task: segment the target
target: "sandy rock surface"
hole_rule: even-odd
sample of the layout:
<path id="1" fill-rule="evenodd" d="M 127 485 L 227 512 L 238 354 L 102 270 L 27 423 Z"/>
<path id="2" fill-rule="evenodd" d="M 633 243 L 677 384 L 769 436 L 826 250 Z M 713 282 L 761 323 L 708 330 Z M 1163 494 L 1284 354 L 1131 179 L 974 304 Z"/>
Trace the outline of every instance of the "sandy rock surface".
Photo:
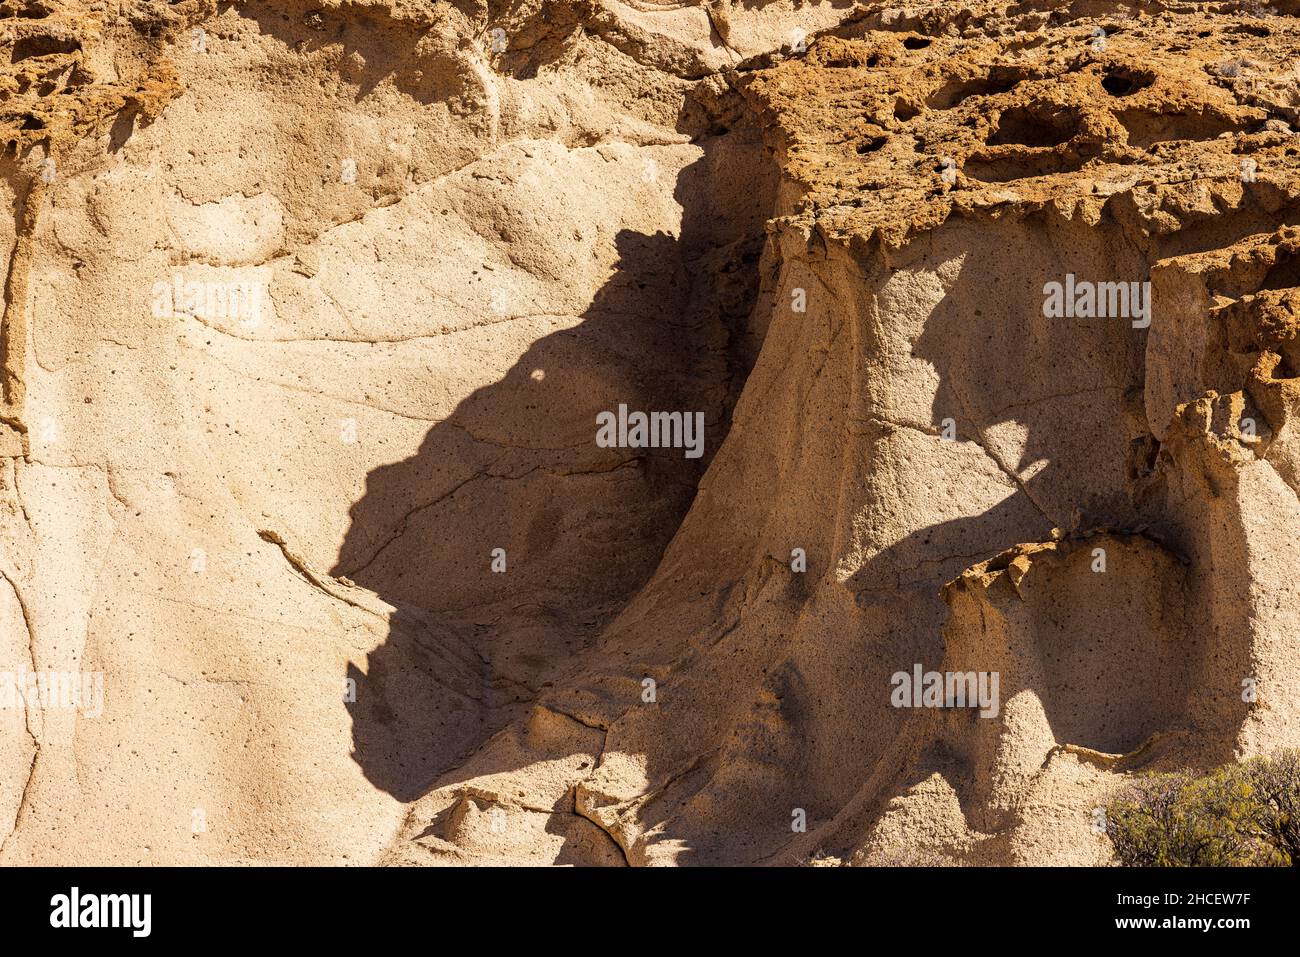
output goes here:
<path id="1" fill-rule="evenodd" d="M 1300 743 L 1300 3 L 1062 0 L 899 4 L 804 0 L 310 0 L 0 0 L 4 304 L 0 352 L 0 864 L 1094 864 L 1110 860 L 1092 812 L 1130 773 L 1217 764 Z M 932 703 L 912 682 L 928 673 L 971 675 L 973 701 Z M 636 412 L 676 413 L 674 440 L 650 447 L 635 438 Z"/>

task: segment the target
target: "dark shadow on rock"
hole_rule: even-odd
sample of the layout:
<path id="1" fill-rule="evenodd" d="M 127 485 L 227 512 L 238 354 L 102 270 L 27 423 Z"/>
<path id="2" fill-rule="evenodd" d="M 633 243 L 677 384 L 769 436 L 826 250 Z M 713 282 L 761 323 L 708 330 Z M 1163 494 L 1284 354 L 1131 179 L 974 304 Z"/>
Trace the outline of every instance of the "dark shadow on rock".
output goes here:
<path id="1" fill-rule="evenodd" d="M 501 381 L 473 392 L 429 432 L 415 457 L 375 469 L 367 478 L 365 495 L 351 510 L 351 525 L 334 570 L 396 606 L 389 641 L 370 656 L 353 705 L 355 756 L 372 782 L 405 802 L 421 796 L 435 778 L 512 718 L 582 649 L 649 574 L 691 500 L 699 468 L 675 449 L 601 449 L 595 444 L 596 412 L 626 403 L 632 409 L 692 409 L 697 404 L 687 381 L 670 373 L 674 357 L 685 367 L 687 335 L 673 343 L 662 325 L 632 313 L 640 284 L 660 291 L 673 284 L 676 239 L 625 232 L 618 235 L 619 271 L 576 326 L 538 339 Z"/>
<path id="2" fill-rule="evenodd" d="M 910 615 L 948 619 L 938 588 L 966 569 L 1020 543 L 1046 540 L 1053 526 L 1075 535 L 1095 529 L 1148 528 L 1181 560 L 1180 531 L 1168 523 L 1155 481 L 1157 443 L 1150 434 L 1142 404 L 1144 335 L 1125 318 L 1050 320 L 1057 325 L 1032 336 L 1028 327 L 1040 319 L 1042 284 L 1075 272 L 1083 280 L 1139 281 L 1147 279 L 1147 261 L 1118 258 L 1117 275 L 1096 274 L 1095 251 L 1058 243 L 1055 266 L 1047 266 L 1037 251 L 1007 247 L 1015 266 L 970 255 L 912 346 L 912 354 L 932 364 L 938 384 L 930 412 L 934 431 L 951 418 L 956 440 L 980 448 L 1011 485 L 1005 498 L 983 512 L 929 525 L 901 538 L 864 564 L 849 582 L 861 604 L 879 603 L 891 589 L 912 586 L 916 598 Z M 1109 731 L 1114 740 L 1092 740 L 1069 699 L 1053 696 L 1053 688 L 1033 688 L 1059 742 L 1106 750 L 1136 748 L 1154 732 L 1185 732 L 1199 723 L 1187 681 L 1171 681 L 1168 667 L 1153 648 L 1149 661 L 1134 654 L 1127 636 L 1109 636 L 1084 628 L 1077 635 L 1077 644 L 1105 655 L 1108 643 L 1145 680 L 1140 693 L 1161 699 L 1149 708 L 1110 708 L 1133 713 L 1131 726 Z M 968 756 L 950 750 L 944 730 L 967 717 L 945 714 L 939 719 L 905 714 L 900 729 L 910 720 L 929 729 L 907 745 L 924 742 L 914 761 L 907 766 L 890 751 L 881 761 L 901 768 L 874 798 L 877 815 L 891 796 L 904 793 L 938 771 L 953 787 L 967 819 L 979 828 L 986 810 L 972 797 L 975 770 Z M 887 691 L 888 676 L 920 664 L 927 670 L 939 670 L 946 651 L 939 630 L 881 648 L 872 683 Z M 1187 616 L 1186 655 L 1195 661 L 1225 653 L 1211 647 L 1206 628 Z M 1208 766 L 1232 759 L 1232 737 L 1201 742 L 1193 757 Z M 1070 645 L 1043 649 L 1044 656 L 1085 653 Z M 1009 455 L 1008 433 L 1020 436 L 1019 450 Z M 1244 675 L 1249 665 L 1240 660 L 1233 666 Z M 881 425 L 881 443 L 894 427 Z M 1002 307 L 989 315 L 989 301 Z M 1048 397 L 1034 402 L 1034 390 Z M 918 571 L 938 563 L 926 576 Z"/>
<path id="3" fill-rule="evenodd" d="M 369 655 L 364 670 L 352 666 L 354 757 L 372 783 L 402 801 L 412 801 L 529 705 L 567 669 L 650 576 L 693 499 L 698 481 L 725 432 L 732 404 L 752 358 L 751 340 L 738 328 L 752 312 L 763 229 L 727 237 L 734 224 L 720 221 L 706 199 L 710 162 L 701 159 L 681 172 L 674 189 L 684 211 L 680 237 L 623 230 L 616 234 L 617 269 L 580 318 L 534 341 L 501 380 L 472 392 L 428 432 L 415 456 L 371 471 L 364 495 L 350 510 L 351 523 L 332 573 L 372 591 L 396 608 L 387 641 Z M 683 449 L 598 448 L 596 414 L 624 404 L 630 409 L 705 413 L 705 455 L 687 459 Z"/>
<path id="4" fill-rule="evenodd" d="M 109 152 L 114 154 L 120 151 L 126 144 L 135 130 L 138 113 L 138 108 L 133 105 L 127 104 L 118 114 L 111 126 L 110 133 Z"/>

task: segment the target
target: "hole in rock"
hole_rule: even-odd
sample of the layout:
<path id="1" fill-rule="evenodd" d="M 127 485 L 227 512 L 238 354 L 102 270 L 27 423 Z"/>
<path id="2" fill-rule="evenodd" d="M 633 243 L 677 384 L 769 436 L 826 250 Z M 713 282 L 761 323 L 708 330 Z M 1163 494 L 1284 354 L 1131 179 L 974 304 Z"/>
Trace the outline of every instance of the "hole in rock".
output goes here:
<path id="1" fill-rule="evenodd" d="M 921 111 L 917 107 L 905 100 L 900 99 L 896 101 L 894 112 L 895 117 L 904 122 L 908 122 L 917 116 Z"/>
<path id="2" fill-rule="evenodd" d="M 1139 148 L 1147 148 L 1157 143 L 1180 140 L 1203 141 L 1215 139 L 1223 133 L 1238 130 L 1236 124 L 1213 115 L 1200 113 L 1176 113 L 1160 114 L 1141 109 L 1121 111 L 1116 117 L 1128 132 L 1129 145 Z"/>
<path id="3" fill-rule="evenodd" d="M 54 54 L 71 54 L 80 50 L 80 44 L 77 40 L 59 38 L 47 35 L 37 34 L 23 37 L 15 42 L 11 57 L 11 62 L 16 63 L 26 59 Z"/>
<path id="4" fill-rule="evenodd" d="M 1300 287 L 1300 255 L 1290 254 L 1285 254 L 1280 256 L 1265 276 L 1260 288 L 1264 290 L 1283 289 Z"/>
<path id="5" fill-rule="evenodd" d="M 928 107 L 941 110 L 951 109 L 971 97 L 997 95 L 1014 89 L 1024 78 L 1020 71 L 1003 68 L 995 68 L 988 76 L 948 83 L 931 95 L 927 101 Z"/>
<path id="6" fill-rule="evenodd" d="M 1051 147 L 1067 142 L 1078 132 L 1078 118 L 1065 109 L 1036 106 L 1032 107 L 1019 106 L 1006 109 L 998 118 L 996 130 L 987 141 L 989 145 L 1020 145 L 1030 147 Z"/>
<path id="7" fill-rule="evenodd" d="M 973 179 L 988 183 L 1000 183 L 1077 171 L 1083 166 L 1084 158 L 1073 155 L 1064 155 L 1055 151 L 1033 152 L 1024 151 L 1013 154 L 973 154 L 963 166 L 963 172 Z"/>
<path id="8" fill-rule="evenodd" d="M 1101 84 L 1104 90 L 1109 94 L 1116 97 L 1125 97 L 1151 86 L 1155 80 L 1155 74 L 1143 71 L 1135 71 L 1124 69 L 1115 69 L 1110 71 L 1103 77 Z"/>
<path id="9" fill-rule="evenodd" d="M 52 13 L 52 9 L 39 2 L 27 4 L 21 7 L 15 8 L 9 4 L 0 5 L 0 18 L 37 19 L 44 19 Z"/>
<path id="10" fill-rule="evenodd" d="M 1183 569 L 1176 561 L 1146 543 L 1136 546 L 1107 545 L 1112 561 L 1146 562 L 1120 597 L 1102 576 L 1087 571 L 1088 549 L 1076 553 L 1072 573 L 1057 573 L 1037 602 L 1035 639 L 1042 666 L 1042 685 L 1035 689 L 1056 739 L 1107 753 L 1125 753 L 1137 747 L 1154 732 L 1178 726 L 1183 719 L 1183 704 L 1178 695 L 1161 692 L 1185 685 L 1192 652 L 1179 620 L 1177 598 L 1183 585 Z M 1126 623 L 1123 629 L 1101 623 L 1106 619 Z"/>

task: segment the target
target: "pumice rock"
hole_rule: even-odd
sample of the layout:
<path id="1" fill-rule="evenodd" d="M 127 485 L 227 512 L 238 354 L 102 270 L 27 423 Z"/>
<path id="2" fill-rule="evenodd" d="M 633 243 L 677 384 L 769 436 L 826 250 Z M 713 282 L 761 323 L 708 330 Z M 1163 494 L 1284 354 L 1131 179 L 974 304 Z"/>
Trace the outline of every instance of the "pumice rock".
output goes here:
<path id="1" fill-rule="evenodd" d="M 1294 66 L 1300 3 L 891 3 L 535 0 L 437 2 L 4 0 L 0 5 L 4 306 L 0 336 L 0 669 L 13 706 L 0 706 L 0 864 L 539 864 L 638 865 L 941 862 L 979 865 L 1108 863 L 1112 850 L 1090 815 L 1130 774 L 1216 765 L 1300 744 L 1299 160 Z M 895 707 L 891 677 L 920 670 L 983 687 L 988 707 Z M 95 688 L 94 708 L 27 692 L 22 674 Z M 631 439 L 637 409 L 654 433 Z"/>

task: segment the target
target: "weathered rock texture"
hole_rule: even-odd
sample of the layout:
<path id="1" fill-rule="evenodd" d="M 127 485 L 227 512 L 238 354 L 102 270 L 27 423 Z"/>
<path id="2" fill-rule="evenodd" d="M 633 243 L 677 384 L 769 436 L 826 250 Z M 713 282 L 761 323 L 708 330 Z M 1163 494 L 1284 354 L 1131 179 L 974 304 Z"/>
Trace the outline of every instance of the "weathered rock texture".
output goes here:
<path id="1" fill-rule="evenodd" d="M 22 693 L 0 710 L 0 863 L 754 864 L 804 862 L 1101 863 L 1110 853 L 1091 812 L 1128 773 L 1221 762 L 1300 742 L 1300 86 L 1300 4 L 1058 1 L 911 4 L 737 0 L 109 2 L 0 1 L 5 283 L 0 424 L 0 672 L 102 676 L 102 714 Z M 618 408 L 704 413 L 705 453 L 598 446 L 595 417 Z M 916 667 L 999 674 L 998 711 L 894 707 L 890 676 Z M 1046 317 L 1044 285 L 1078 280 L 1151 284 L 1150 319 Z"/>

